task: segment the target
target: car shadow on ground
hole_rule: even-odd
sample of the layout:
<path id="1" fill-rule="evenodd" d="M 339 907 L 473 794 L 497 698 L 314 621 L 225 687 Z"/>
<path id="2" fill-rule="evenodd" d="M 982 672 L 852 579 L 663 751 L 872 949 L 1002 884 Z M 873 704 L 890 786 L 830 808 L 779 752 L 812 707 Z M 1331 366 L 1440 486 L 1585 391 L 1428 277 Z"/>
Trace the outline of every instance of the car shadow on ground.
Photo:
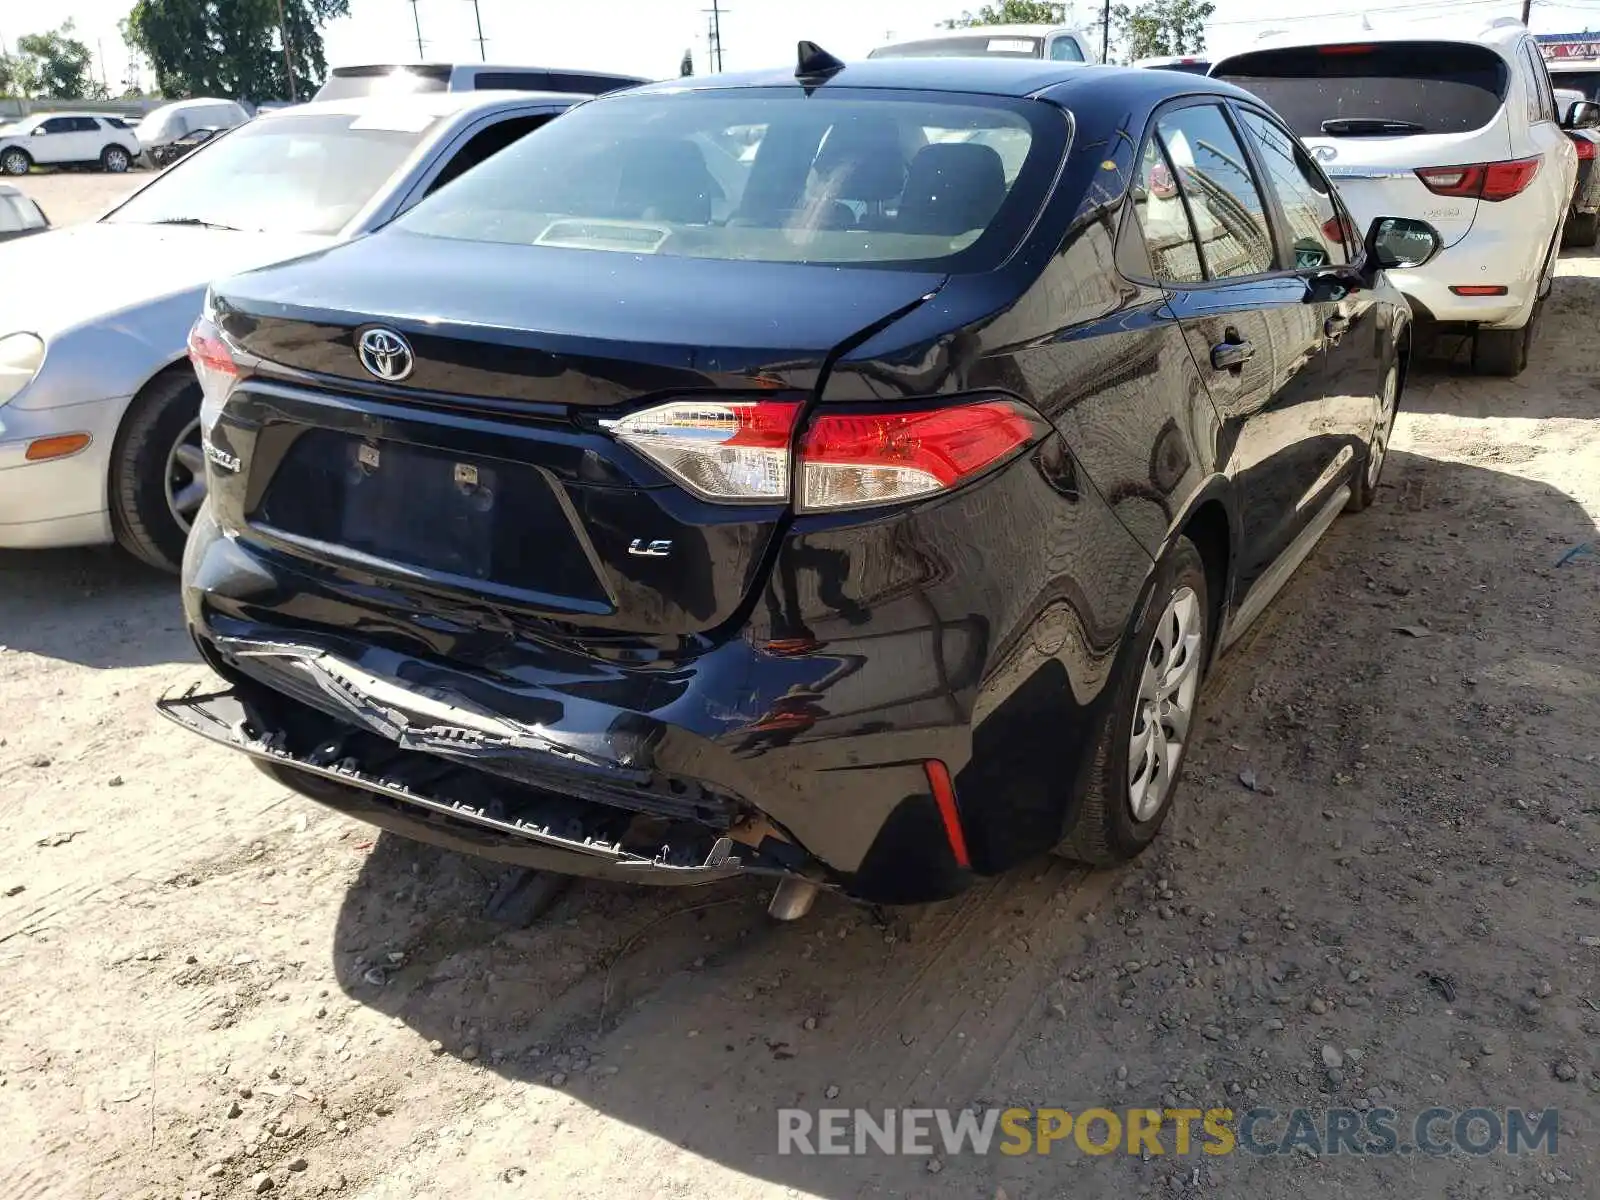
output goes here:
<path id="1" fill-rule="evenodd" d="M 931 1189 L 925 1159 L 778 1156 L 779 1108 L 1158 1103 L 1163 1084 L 1120 1092 L 1128 1063 L 1160 1080 L 1212 1070 L 1215 1055 L 1269 1054 L 1268 1023 L 1260 973 L 1219 1020 L 1230 1044 L 1180 1039 L 1150 1011 L 1129 1013 L 1113 993 L 1070 1013 L 1054 998 L 1073 965 L 1112 974 L 1132 944 L 1084 915 L 1122 916 L 1106 899 L 1121 886 L 1159 895 L 1145 875 L 1171 874 L 1195 909 L 1221 915 L 1217 928 L 1184 933 L 1191 907 L 1143 932 L 1238 948 L 1237 916 L 1276 897 L 1337 896 L 1351 885 L 1325 844 L 1306 840 L 1334 827 L 1312 813 L 1330 803 L 1355 827 L 1371 831 L 1416 818 L 1402 784 L 1377 780 L 1327 793 L 1329 770 L 1292 779 L 1292 756 L 1280 764 L 1289 799 L 1247 805 L 1232 771 L 1213 770 L 1232 742 L 1269 744 L 1255 690 L 1266 678 L 1294 676 L 1322 712 L 1301 715 L 1317 728 L 1349 719 L 1351 695 L 1376 708 L 1360 719 L 1375 744 L 1393 736 L 1401 767 L 1430 754 L 1460 755 L 1456 744 L 1408 743 L 1404 729 L 1441 705 L 1442 675 L 1470 714 L 1475 694 L 1456 681 L 1464 662 L 1538 595 L 1556 621 L 1592 602 L 1600 560 L 1553 570 L 1562 545 L 1594 523 L 1580 505 L 1553 487 L 1507 473 L 1395 451 L 1376 507 L 1338 524 L 1268 614 L 1207 683 L 1213 700 L 1180 809 L 1151 856 L 1127 870 L 1093 873 L 1045 859 L 934 907 L 883 913 L 824 896 L 808 919 L 777 926 L 762 913 L 771 886 L 742 879 L 693 890 L 647 890 L 581 882 L 542 920 L 515 930 L 480 915 L 502 869 L 388 836 L 379 839 L 344 901 L 332 946 L 336 977 L 350 997 L 408 1025 L 438 1048 L 517 1082 L 560 1089 L 594 1111 L 738 1172 L 828 1198 Z M 1463 637 L 1419 641 L 1394 634 L 1404 591 L 1373 590 L 1384 561 L 1416 563 L 1416 593 L 1443 594 Z M 1061 1162 L 959 1159 L 936 1187 L 989 1196 L 1018 1182 L 1059 1194 Z M 1117 1155 L 1104 1170 L 1072 1172 L 1074 1195 L 1110 1196 L 1165 1183 L 1156 1164 Z M 1393 1023 L 1420 986 L 1407 970 L 1392 977 L 1396 995 L 1372 1002 Z M 1326 944 L 1303 932 L 1294 948 L 1307 971 L 1323 970 L 1343 928 Z M 1530 668 L 1506 686 L 1529 688 L 1528 702 L 1575 703 Z M 1189 1008 L 1215 993 L 1177 992 Z M 1436 1021 L 1417 1037 L 1449 1037 Z M 1501 813 L 1471 817 L 1492 831 Z M 1280 1076 L 1272 1099 L 1296 1084 Z"/>
<path id="2" fill-rule="evenodd" d="M 0 551 L 0 647 L 97 668 L 139 667 L 189 661 L 197 657 L 184 627 L 176 577 L 145 566 L 120 551 L 106 548 L 77 550 Z"/>

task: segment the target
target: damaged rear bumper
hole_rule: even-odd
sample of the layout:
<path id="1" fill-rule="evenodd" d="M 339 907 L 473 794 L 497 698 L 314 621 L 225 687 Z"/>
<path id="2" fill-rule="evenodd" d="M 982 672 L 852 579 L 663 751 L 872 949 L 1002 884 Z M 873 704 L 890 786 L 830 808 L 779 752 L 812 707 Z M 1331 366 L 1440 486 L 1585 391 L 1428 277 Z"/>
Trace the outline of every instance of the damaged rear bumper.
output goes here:
<path id="1" fill-rule="evenodd" d="M 688 837 L 677 848 L 663 843 L 654 855 L 643 854 L 608 836 L 608 813 L 599 811 L 586 823 L 581 804 L 571 798 L 519 788 L 513 800 L 496 803 L 492 796 L 462 794 L 435 770 L 429 770 L 402 751 L 380 767 L 367 766 L 355 753 L 334 759 L 294 745 L 294 734 L 232 689 L 202 693 L 193 688 L 183 694 L 164 696 L 158 703 L 159 712 L 188 730 L 253 757 L 282 782 L 327 806 L 401 835 L 494 860 L 575 875 L 654 884 L 701 884 L 747 871 L 786 874 L 777 863 L 762 863 L 753 848 L 739 846 L 729 836 Z M 433 774 L 432 786 L 421 780 Z"/>

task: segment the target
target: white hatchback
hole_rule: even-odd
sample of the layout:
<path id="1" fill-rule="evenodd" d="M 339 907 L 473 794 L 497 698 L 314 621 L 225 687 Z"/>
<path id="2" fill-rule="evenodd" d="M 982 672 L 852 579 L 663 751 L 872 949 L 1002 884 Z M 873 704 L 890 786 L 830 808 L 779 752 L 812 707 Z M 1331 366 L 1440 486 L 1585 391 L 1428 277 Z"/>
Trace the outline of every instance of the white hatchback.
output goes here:
<path id="1" fill-rule="evenodd" d="M 1219 60 L 1211 72 L 1259 95 L 1287 120 L 1334 182 L 1359 226 L 1384 213 L 1421 219 L 1436 227 L 1446 246 L 1426 267 L 1389 273 L 1419 317 L 1473 332 L 1473 365 L 1482 374 L 1515 375 L 1525 367 L 1543 299 L 1549 290 L 1577 170 L 1577 152 L 1564 132 L 1547 73 L 1532 37 L 1520 22 L 1501 17 L 1470 33 L 1406 26 L 1325 38 L 1273 34 L 1254 49 Z"/>

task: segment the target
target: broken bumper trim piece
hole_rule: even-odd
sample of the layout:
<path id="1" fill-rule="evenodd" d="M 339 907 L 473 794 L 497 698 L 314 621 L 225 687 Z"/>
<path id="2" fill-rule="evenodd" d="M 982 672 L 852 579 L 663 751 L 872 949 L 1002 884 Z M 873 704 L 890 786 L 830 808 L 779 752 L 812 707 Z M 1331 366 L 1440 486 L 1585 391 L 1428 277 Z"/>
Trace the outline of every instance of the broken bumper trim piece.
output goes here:
<path id="1" fill-rule="evenodd" d="M 397 833 L 482 856 L 579 875 L 658 884 L 700 884 L 748 871 L 768 871 L 742 862 L 730 837 L 717 836 L 702 863 L 685 864 L 668 861 L 666 846 L 654 858 L 626 849 L 621 843 L 594 838 L 567 838 L 538 822 L 494 816 L 481 807 L 422 794 L 407 783 L 362 771 L 349 758 L 327 765 L 288 752 L 280 735 L 263 736 L 251 728 L 251 714 L 234 689 L 201 693 L 197 685 L 178 695 L 166 694 L 156 704 L 161 714 L 188 730 L 276 767 L 288 768 L 324 785 L 304 790 L 311 798 Z"/>

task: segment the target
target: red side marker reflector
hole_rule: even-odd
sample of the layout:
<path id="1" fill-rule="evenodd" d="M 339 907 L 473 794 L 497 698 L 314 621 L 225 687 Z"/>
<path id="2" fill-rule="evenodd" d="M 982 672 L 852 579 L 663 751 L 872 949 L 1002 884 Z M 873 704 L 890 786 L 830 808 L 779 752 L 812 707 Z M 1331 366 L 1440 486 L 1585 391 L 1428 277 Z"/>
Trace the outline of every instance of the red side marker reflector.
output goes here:
<path id="1" fill-rule="evenodd" d="M 954 788 L 947 768 L 941 760 L 926 760 L 925 769 L 933 796 L 938 807 L 949 843 L 957 864 L 964 868 L 970 868 L 971 864 L 957 809 Z"/>
<path id="2" fill-rule="evenodd" d="M 1456 295 L 1465 297 L 1484 296 L 1502 296 L 1507 294 L 1508 290 L 1507 286 L 1501 285 L 1453 285 L 1448 289 Z"/>

